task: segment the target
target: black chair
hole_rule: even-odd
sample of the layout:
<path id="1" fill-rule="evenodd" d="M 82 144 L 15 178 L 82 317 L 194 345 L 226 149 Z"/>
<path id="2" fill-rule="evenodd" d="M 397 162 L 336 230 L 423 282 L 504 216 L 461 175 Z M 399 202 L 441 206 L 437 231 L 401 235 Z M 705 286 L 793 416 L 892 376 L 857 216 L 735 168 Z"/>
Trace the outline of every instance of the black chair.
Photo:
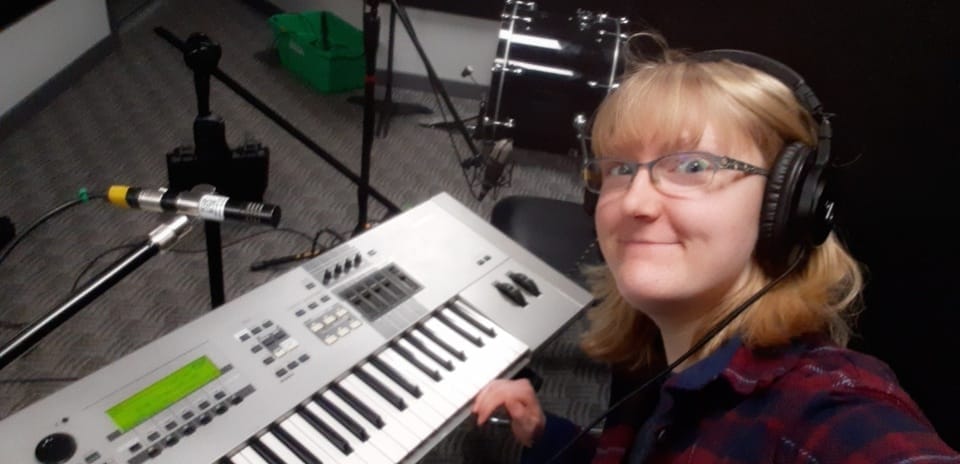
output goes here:
<path id="1" fill-rule="evenodd" d="M 583 204 L 569 201 L 527 196 L 509 196 L 497 202 L 492 212 L 490 221 L 494 226 L 560 272 L 586 288 L 585 279 L 580 270 L 582 265 L 597 264 L 601 262 L 600 254 L 596 246 L 596 236 L 593 218 Z"/>

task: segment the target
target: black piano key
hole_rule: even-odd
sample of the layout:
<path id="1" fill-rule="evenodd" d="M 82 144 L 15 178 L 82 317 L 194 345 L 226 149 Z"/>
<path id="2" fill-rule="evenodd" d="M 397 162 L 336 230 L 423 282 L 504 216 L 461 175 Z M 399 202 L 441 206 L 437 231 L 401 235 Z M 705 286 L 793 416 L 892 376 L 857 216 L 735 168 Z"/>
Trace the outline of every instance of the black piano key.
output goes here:
<path id="1" fill-rule="evenodd" d="M 438 371 L 427 366 L 405 348 L 394 342 L 391 346 L 398 354 L 413 365 L 418 369 L 436 382 L 440 382 L 442 379 Z"/>
<path id="2" fill-rule="evenodd" d="M 403 399 L 368 373 L 361 368 L 357 368 L 353 370 L 357 377 L 387 401 L 399 410 L 402 411 L 406 409 L 406 405 Z"/>
<path id="3" fill-rule="evenodd" d="M 353 450 L 349 443 L 338 433 L 308 409 L 303 406 L 299 406 L 296 410 L 299 415 L 311 425 L 332 444 L 345 455 L 349 455 Z"/>
<path id="4" fill-rule="evenodd" d="M 348 391 L 336 384 L 331 384 L 328 389 L 339 397 L 350 406 L 365 419 L 378 429 L 382 429 L 385 424 L 380 415 L 375 412 L 368 406 Z"/>
<path id="5" fill-rule="evenodd" d="M 347 414 L 334 404 L 327 400 L 320 394 L 314 394 L 313 399 L 317 402 L 320 407 L 333 417 L 345 428 L 353 435 L 361 441 L 366 442 L 369 438 L 369 436 L 364 428 L 353 420 Z"/>
<path id="6" fill-rule="evenodd" d="M 418 386 L 409 381 L 394 369 L 375 356 L 370 358 L 370 363 L 415 398 L 420 398 L 422 393 Z"/>
<path id="7" fill-rule="evenodd" d="M 466 361 L 466 356 L 462 351 L 454 348 L 438 336 L 430 329 L 422 325 L 421 325 L 416 328 L 433 342 L 461 361 Z"/>
<path id="8" fill-rule="evenodd" d="M 233 464 L 233 463 L 228 457 L 224 456 L 217 461 L 217 464 Z"/>
<path id="9" fill-rule="evenodd" d="M 273 424 L 268 429 L 275 437 L 303 462 L 307 464 L 324 464 L 319 459 L 314 456 L 311 452 L 301 445 L 299 441 L 290 435 L 287 431 L 275 424 Z"/>
<path id="10" fill-rule="evenodd" d="M 406 340 L 436 363 L 443 367 L 448 371 L 453 371 L 454 367 L 451 361 L 443 358 L 429 348 L 416 336 L 412 335 L 405 337 Z"/>
<path id="11" fill-rule="evenodd" d="M 481 348 L 485 345 L 480 338 L 473 335 L 468 332 L 452 321 L 445 315 L 440 312 L 436 312 L 433 316 L 459 335 L 474 345 Z"/>
<path id="12" fill-rule="evenodd" d="M 270 448 L 266 446 L 257 438 L 250 438 L 247 443 L 261 458 L 269 464 L 284 464 L 284 461 L 278 456 Z"/>
<path id="13" fill-rule="evenodd" d="M 451 303 L 446 306 L 465 321 L 467 322 L 486 335 L 492 338 L 496 336 L 496 333 L 492 327 L 486 326 L 464 311 L 455 303 Z"/>

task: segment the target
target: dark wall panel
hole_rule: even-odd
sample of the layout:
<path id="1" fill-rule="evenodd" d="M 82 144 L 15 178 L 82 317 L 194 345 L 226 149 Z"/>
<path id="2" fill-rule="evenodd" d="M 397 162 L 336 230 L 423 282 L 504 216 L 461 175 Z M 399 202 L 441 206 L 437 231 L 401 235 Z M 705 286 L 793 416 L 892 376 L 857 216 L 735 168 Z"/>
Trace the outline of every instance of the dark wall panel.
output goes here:
<path id="1" fill-rule="evenodd" d="M 677 0 L 669 2 L 634 2 L 630 15 L 662 31 L 672 45 L 691 49 L 728 48 L 749 49 L 779 59 L 805 76 L 829 111 L 836 113 L 834 154 L 851 165 L 842 171 L 838 182 L 842 201 L 840 230 L 855 255 L 866 264 L 869 272 L 865 311 L 861 314 L 854 347 L 878 356 L 892 366 L 909 393 L 916 399 L 943 438 L 960 450 L 960 398 L 950 377 L 955 354 L 960 352 L 960 299 L 956 290 L 959 274 L 955 268 L 960 252 L 954 225 L 960 217 L 956 175 L 960 170 L 960 155 L 957 148 L 958 107 L 960 103 L 960 33 L 954 24 L 959 12 L 953 3 L 929 0 L 907 2 L 827 1 L 787 2 L 707 1 Z"/>
<path id="2" fill-rule="evenodd" d="M 4 2 L 0 9 L 0 30 L 4 29 L 35 10 L 41 6 L 53 0 L 9 0 Z"/>

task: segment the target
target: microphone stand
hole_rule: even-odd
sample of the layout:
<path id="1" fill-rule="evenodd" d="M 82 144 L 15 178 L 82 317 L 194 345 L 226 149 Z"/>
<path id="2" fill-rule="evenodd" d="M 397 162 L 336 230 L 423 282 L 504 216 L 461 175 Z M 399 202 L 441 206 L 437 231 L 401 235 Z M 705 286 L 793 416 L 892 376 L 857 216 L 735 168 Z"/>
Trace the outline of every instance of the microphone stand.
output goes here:
<path id="1" fill-rule="evenodd" d="M 367 196 L 369 189 L 370 154 L 374 134 L 375 100 L 375 83 L 376 54 L 379 35 L 380 21 L 378 13 L 379 0 L 365 0 L 363 24 L 364 32 L 364 46 L 366 73 L 364 92 L 362 145 L 361 162 L 361 178 L 358 183 L 358 207 L 359 215 L 355 233 L 359 233 L 367 227 Z M 391 29 L 390 56 L 388 60 L 390 74 L 392 74 L 392 53 L 393 19 L 398 16 L 427 71 L 432 88 L 439 93 L 454 119 L 455 126 L 467 142 L 472 156 L 470 160 L 474 163 L 480 160 L 479 152 L 470 134 L 455 108 L 419 41 L 410 20 L 402 6 L 395 0 L 390 0 L 392 10 L 391 15 Z"/>
<path id="2" fill-rule="evenodd" d="M 63 303 L 24 329 L 0 348 L 0 369 L 6 366 L 37 343 L 44 337 L 68 320 L 95 299 L 149 259 L 171 246 L 189 231 L 189 222 L 187 216 L 180 215 L 150 232 L 147 239 L 133 251 L 124 256 L 77 291 Z"/>
<path id="3" fill-rule="evenodd" d="M 225 190 L 224 182 L 220 182 L 222 173 L 229 170 L 230 150 L 226 143 L 224 121 L 218 116 L 211 113 L 209 102 L 211 71 L 217 67 L 221 54 L 220 46 L 203 35 L 195 34 L 188 39 L 184 53 L 184 59 L 189 68 L 194 72 L 194 79 L 198 112 L 193 124 L 196 156 L 201 163 L 194 166 L 190 171 L 202 171 L 199 175 L 195 172 L 168 172 L 172 184 L 192 184 L 191 180 L 205 181 L 217 188 Z M 225 303 L 222 250 L 221 228 L 218 222 L 205 220 L 204 226 L 211 308 L 215 308 Z M 192 177 L 189 181 L 183 177 Z"/>
<path id="4" fill-rule="evenodd" d="M 380 19 L 378 14 L 379 0 L 365 0 L 363 20 L 364 38 L 365 69 L 366 73 L 365 79 L 363 105 L 363 115 L 360 182 L 358 184 L 358 221 L 354 231 L 354 236 L 366 229 L 368 220 L 368 205 L 370 166 L 370 158 L 374 133 L 375 103 L 375 89 L 376 55 L 380 26 Z"/>
<path id="5" fill-rule="evenodd" d="M 412 24 L 404 8 L 398 2 L 398 0 L 389 0 L 393 11 L 400 20 L 417 52 L 427 72 L 428 78 L 433 89 L 440 94 L 442 101 L 450 112 L 453 118 L 453 124 L 465 140 L 470 150 L 472 157 L 471 159 L 475 162 L 480 161 L 480 152 L 474 142 L 473 138 L 453 104 L 442 82 L 436 73 L 420 42 L 417 37 Z"/>

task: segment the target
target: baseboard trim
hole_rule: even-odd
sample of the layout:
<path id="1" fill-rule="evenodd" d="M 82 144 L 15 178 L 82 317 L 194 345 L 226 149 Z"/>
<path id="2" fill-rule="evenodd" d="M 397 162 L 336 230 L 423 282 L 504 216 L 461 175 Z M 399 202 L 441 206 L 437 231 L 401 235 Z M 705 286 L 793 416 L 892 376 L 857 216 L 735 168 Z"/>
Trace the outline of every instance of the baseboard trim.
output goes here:
<path id="1" fill-rule="evenodd" d="M 475 100 L 479 100 L 486 97 L 487 87 L 472 83 L 467 83 L 440 79 L 440 83 L 450 97 L 465 98 Z M 393 72 L 392 84 L 395 88 L 399 88 L 429 92 L 433 91 L 428 76 L 397 72 Z M 384 70 L 377 70 L 377 84 L 381 86 L 386 85 L 387 77 L 387 72 Z"/>
<path id="2" fill-rule="evenodd" d="M 111 32 L 108 36 L 100 41 L 22 100 L 15 106 L 0 116 L 0 140 L 4 139 L 42 109 L 48 105 L 59 95 L 113 51 L 119 47 L 119 38 L 115 32 Z"/>

